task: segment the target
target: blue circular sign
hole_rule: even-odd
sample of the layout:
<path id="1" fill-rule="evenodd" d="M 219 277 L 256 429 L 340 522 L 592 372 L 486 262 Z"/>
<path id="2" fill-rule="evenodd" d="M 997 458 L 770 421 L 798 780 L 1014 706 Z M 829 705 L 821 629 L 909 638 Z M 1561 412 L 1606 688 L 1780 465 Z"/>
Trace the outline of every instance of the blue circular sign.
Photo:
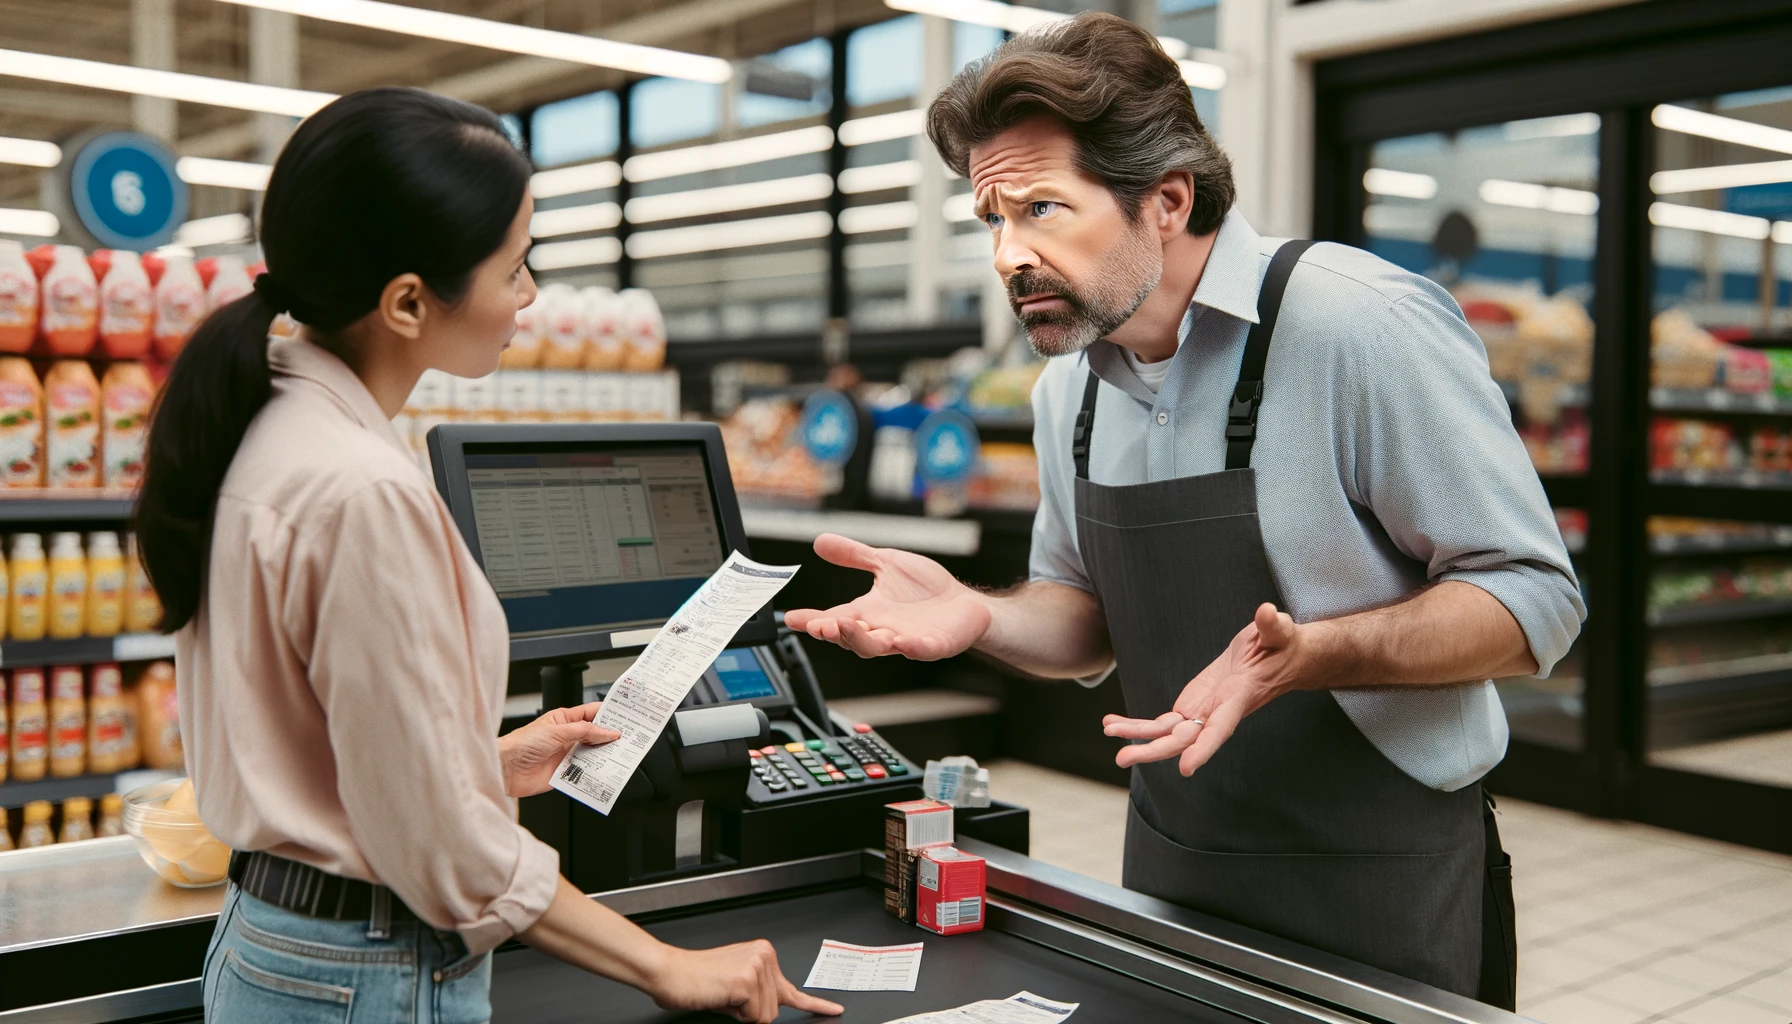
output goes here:
<path id="1" fill-rule="evenodd" d="M 850 459 L 857 445 L 858 417 L 856 409 L 848 397 L 838 391 L 820 390 L 811 394 L 804 404 L 801 426 L 803 445 L 815 460 L 826 465 L 842 465 Z"/>
<path id="2" fill-rule="evenodd" d="M 69 195 L 80 224 L 104 247 L 143 251 L 169 243 L 188 213 L 188 188 L 176 174 L 174 156 L 159 141 L 136 132 L 112 131 L 97 135 L 81 146 L 70 167 Z"/>
<path id="3" fill-rule="evenodd" d="M 955 410 L 940 410 L 929 415 L 916 430 L 915 441 L 917 456 L 917 468 L 924 481 L 931 485 L 960 483 L 972 474 L 978 462 L 980 443 L 975 426 L 967 416 Z"/>

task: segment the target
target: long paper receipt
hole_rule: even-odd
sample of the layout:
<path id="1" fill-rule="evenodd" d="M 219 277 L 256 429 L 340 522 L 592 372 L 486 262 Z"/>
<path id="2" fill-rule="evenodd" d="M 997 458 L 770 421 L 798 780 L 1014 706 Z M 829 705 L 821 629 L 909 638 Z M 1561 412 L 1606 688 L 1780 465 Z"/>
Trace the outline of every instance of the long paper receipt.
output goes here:
<path id="1" fill-rule="evenodd" d="M 803 988 L 856 991 L 915 991 L 924 945 L 921 941 L 907 945 L 879 947 L 860 946 L 830 939 L 824 940 Z"/>
<path id="2" fill-rule="evenodd" d="M 594 723 L 620 731 L 622 738 L 609 744 L 575 747 L 561 762 L 550 785 L 606 815 L 680 703 L 741 627 L 795 576 L 798 566 L 767 566 L 732 551 L 719 569 L 687 600 L 611 687 Z"/>
<path id="3" fill-rule="evenodd" d="M 1061 1003 L 1023 991 L 1002 1000 L 988 999 L 950 1009 L 903 1017 L 887 1024 L 1056 1024 L 1067 1019 L 1078 1007 L 1079 1003 Z"/>

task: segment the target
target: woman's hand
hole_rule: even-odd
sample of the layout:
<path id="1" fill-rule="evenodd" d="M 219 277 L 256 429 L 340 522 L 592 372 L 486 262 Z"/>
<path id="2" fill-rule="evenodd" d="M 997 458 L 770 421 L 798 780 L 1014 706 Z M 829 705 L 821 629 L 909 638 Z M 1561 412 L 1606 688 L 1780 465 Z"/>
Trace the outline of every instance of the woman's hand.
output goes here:
<path id="1" fill-rule="evenodd" d="M 697 951 L 663 946 L 663 959 L 645 987 L 658 1006 L 671 1010 L 711 1010 L 727 1013 L 744 1022 L 772 1022 L 784 1005 L 812 1014 L 837 1015 L 843 1012 L 842 1006 L 806 993 L 783 976 L 773 946 L 763 939 Z"/>
<path id="2" fill-rule="evenodd" d="M 506 792 L 511 797 L 531 796 L 548 791 L 553 773 L 568 752 L 578 744 L 597 745 L 612 742 L 620 738 L 620 732 L 591 723 L 601 707 L 601 702 L 593 702 L 577 707 L 553 709 L 534 721 L 499 738 L 499 751 Z"/>

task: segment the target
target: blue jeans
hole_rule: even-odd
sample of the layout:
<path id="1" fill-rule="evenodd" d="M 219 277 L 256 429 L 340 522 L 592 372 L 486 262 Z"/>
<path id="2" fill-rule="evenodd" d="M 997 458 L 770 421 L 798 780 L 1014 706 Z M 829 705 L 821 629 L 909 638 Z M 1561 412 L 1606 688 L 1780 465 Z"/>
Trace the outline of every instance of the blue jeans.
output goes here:
<path id="1" fill-rule="evenodd" d="M 468 956 L 459 935 L 413 922 L 393 922 L 390 939 L 374 940 L 366 937 L 367 923 L 319 919 L 297 914 L 245 895 L 233 884 L 229 888 L 206 958 L 203 982 L 205 1018 L 221 1024 L 386 1024 L 481 1024 L 489 1020 L 490 955 Z"/>

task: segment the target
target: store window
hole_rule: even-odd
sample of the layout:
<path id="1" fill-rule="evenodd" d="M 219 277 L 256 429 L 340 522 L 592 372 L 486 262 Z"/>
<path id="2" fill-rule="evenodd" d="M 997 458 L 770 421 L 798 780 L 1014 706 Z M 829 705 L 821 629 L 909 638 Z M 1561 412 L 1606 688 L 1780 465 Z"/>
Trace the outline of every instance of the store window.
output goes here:
<path id="1" fill-rule="evenodd" d="M 1592 259 L 1597 233 L 1598 115 L 1575 114 L 1386 140 L 1373 145 L 1363 184 L 1367 197 L 1362 220 L 1367 247 L 1392 262 L 1433 279 L 1449 289 L 1486 347 L 1491 372 L 1511 403 L 1515 423 L 1536 468 L 1552 492 L 1569 492 L 1588 472 L 1590 432 L 1587 410 L 1592 357 Z M 1557 664 L 1548 679 L 1516 678 L 1499 682 L 1514 734 L 1521 739 L 1575 749 L 1584 743 L 1584 680 L 1578 648 Z M 1584 546 L 1588 525 L 1580 500 L 1562 500 L 1556 509 L 1557 523 L 1572 555 Z"/>
<path id="2" fill-rule="evenodd" d="M 847 90 L 849 105 L 855 108 L 870 107 L 913 98 L 920 91 L 922 64 L 922 21 L 919 15 L 909 15 L 861 28 L 851 33 L 847 46 Z"/>
<path id="3" fill-rule="evenodd" d="M 610 155 L 617 150 L 620 139 L 620 108 L 617 93 L 604 91 L 537 107 L 530 118 L 531 155 L 537 167 L 547 168 Z"/>
<path id="4" fill-rule="evenodd" d="M 630 143 L 637 148 L 648 149 L 715 135 L 721 127 L 722 107 L 721 86 L 710 83 L 668 78 L 651 78 L 636 83 L 630 91 Z"/>
<path id="5" fill-rule="evenodd" d="M 1659 104 L 1652 109 L 1656 163 L 1650 178 L 1655 290 L 1650 342 L 1651 393 L 1650 477 L 1683 507 L 1711 507 L 1713 519 L 1650 518 L 1651 555 L 1648 623 L 1651 633 L 1647 667 L 1651 761 L 1707 774 L 1792 787 L 1792 528 L 1716 517 L 1753 495 L 1792 494 L 1792 158 L 1792 87 Z"/>
<path id="6" fill-rule="evenodd" d="M 832 46 L 826 38 L 816 38 L 746 62 L 735 117 L 740 127 L 755 127 L 788 121 L 825 116 L 831 104 Z"/>

